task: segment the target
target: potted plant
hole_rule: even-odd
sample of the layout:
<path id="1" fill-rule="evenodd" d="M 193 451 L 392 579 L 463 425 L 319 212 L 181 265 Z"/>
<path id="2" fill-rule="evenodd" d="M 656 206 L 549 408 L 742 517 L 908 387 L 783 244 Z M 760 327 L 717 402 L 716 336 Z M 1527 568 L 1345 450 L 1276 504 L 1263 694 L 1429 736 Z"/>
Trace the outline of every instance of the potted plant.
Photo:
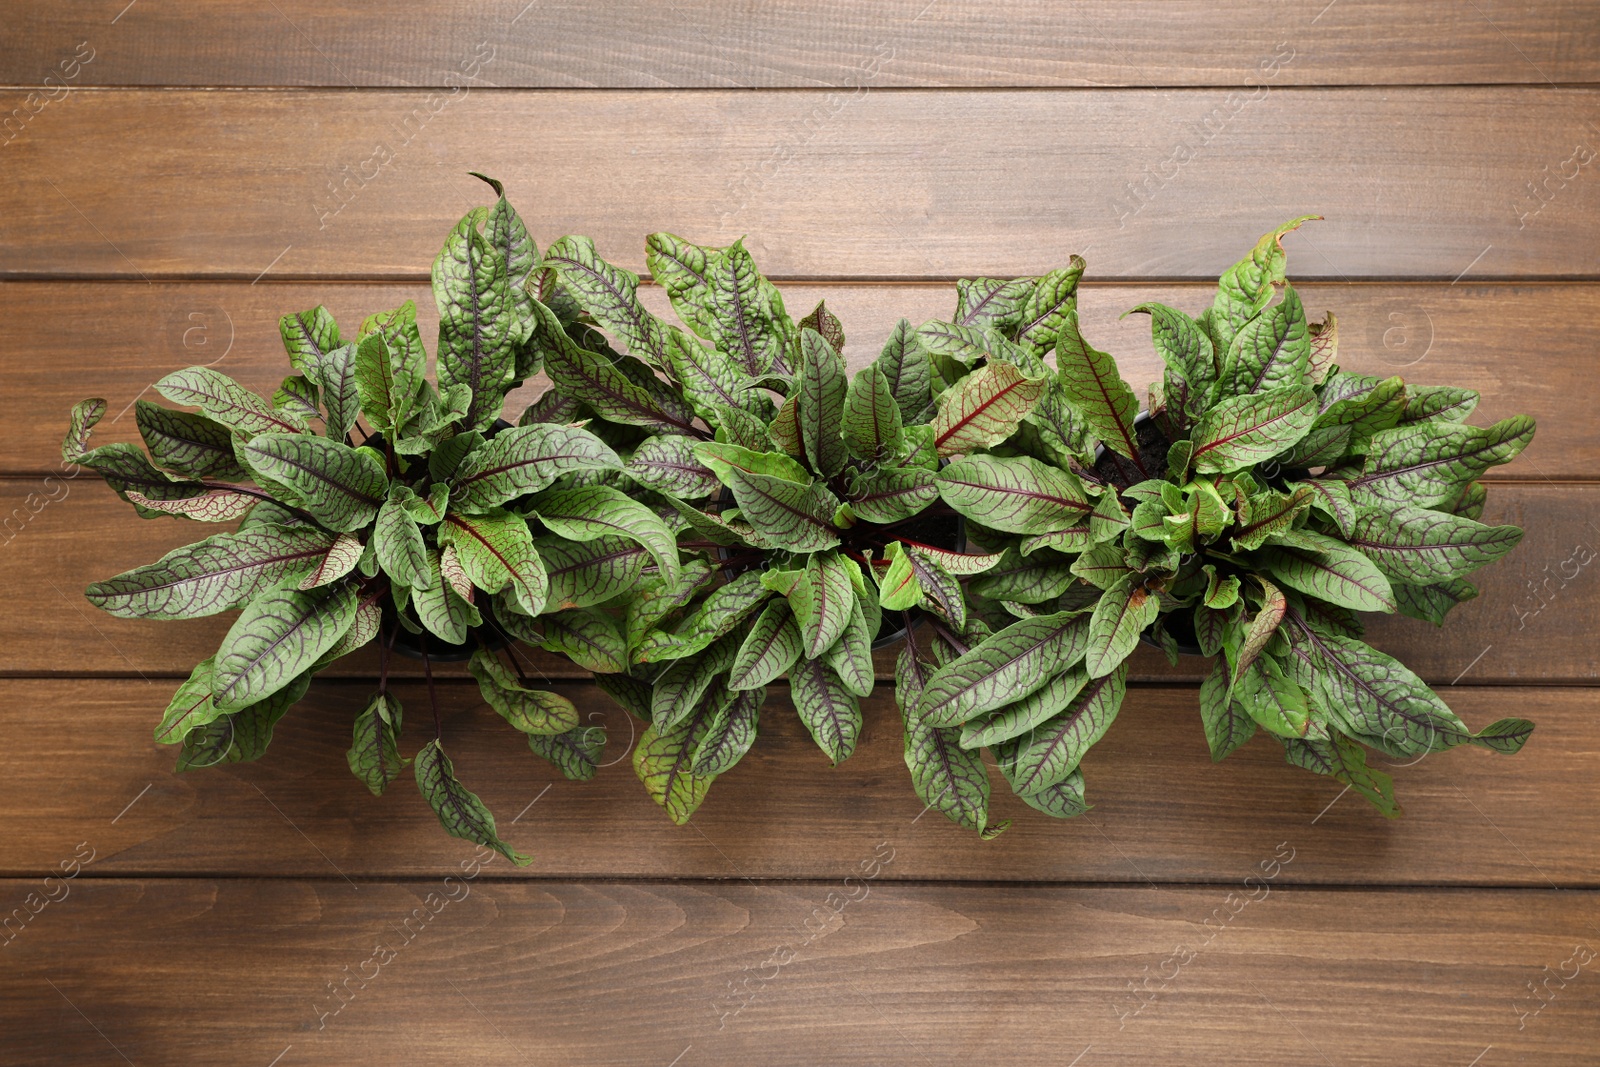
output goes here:
<path id="1" fill-rule="evenodd" d="M 176 619 L 240 611 L 216 654 L 194 667 L 155 729 L 156 741 L 179 745 L 178 770 L 260 758 L 278 721 L 306 692 L 312 676 L 336 659 L 376 642 L 380 661 L 378 689 L 354 723 L 349 768 L 378 795 L 411 764 L 418 786 L 451 834 L 494 847 L 519 864 L 528 862 L 498 837 L 492 815 L 457 779 L 440 743 L 431 661 L 465 657 L 487 703 L 570 778 L 592 777 L 606 738 L 563 696 L 531 687 L 507 641 L 513 637 L 562 653 L 591 670 L 621 670 L 620 636 L 574 606 L 585 601 L 573 584 L 601 566 L 621 592 L 649 567 L 667 581 L 677 580 L 678 560 L 669 529 L 655 513 L 602 482 L 622 461 L 600 438 L 539 408 L 514 428 L 498 419 L 506 394 L 542 364 L 543 329 L 588 331 L 557 289 L 524 225 L 495 183 L 494 207 L 474 209 L 453 229 L 433 267 L 433 289 L 440 316 L 436 383 L 426 379 L 426 356 L 412 303 L 368 317 L 350 338 L 322 306 L 281 319 L 292 373 L 268 401 L 212 368 L 192 367 L 165 376 L 154 389 L 184 411 L 138 400 L 136 420 L 149 454 L 128 443 L 89 446 L 90 433 L 107 408 L 104 399 L 87 400 L 74 407 L 62 457 L 96 471 L 143 517 L 239 524 L 86 590 L 91 603 L 118 617 Z M 398 648 L 422 659 L 433 705 L 433 736 L 411 758 L 401 756 L 402 706 L 388 686 L 388 654 Z"/>
<path id="2" fill-rule="evenodd" d="M 547 318 L 546 369 L 555 387 L 542 401 L 554 418 L 579 418 L 627 462 L 603 477 L 681 521 L 677 578 L 657 574 L 609 609 L 625 616 L 628 671 L 596 680 L 649 725 L 634 752 L 634 768 L 651 796 L 679 823 L 690 817 L 717 776 L 734 766 L 753 744 L 767 684 L 787 674 L 796 711 L 823 752 L 836 764 L 854 751 L 862 721 L 859 701 L 874 689 L 873 648 L 892 643 L 925 614 L 948 632 L 970 632 L 961 580 L 997 565 L 1000 553 L 967 553 L 959 514 L 939 501 L 936 472 L 949 457 L 976 452 L 1013 436 L 1046 387 L 1042 360 L 1073 303 L 1081 262 L 1046 277 L 962 291 L 973 323 L 1009 300 L 1013 305 L 1005 358 L 970 366 L 900 322 L 874 362 L 850 379 L 842 361 L 843 328 L 823 303 L 797 323 L 741 244 L 710 249 L 662 232 L 647 239 L 647 264 L 685 326 L 672 325 L 649 313 L 637 299 L 638 277 L 602 260 L 585 238 L 562 238 L 543 260 L 581 311 L 609 334 L 572 339 Z M 1011 297 L 1026 283 L 1028 298 Z"/>
<path id="3" fill-rule="evenodd" d="M 902 653 L 899 692 L 910 730 L 936 730 L 947 814 L 971 823 L 985 785 L 975 749 L 988 744 L 1012 789 L 1031 806 L 1061 817 L 1085 811 L 1080 759 L 1111 724 L 1124 695 L 1127 658 L 1143 635 L 1176 659 L 1185 650 L 1216 660 L 1199 693 L 1200 719 L 1214 759 L 1224 758 L 1260 730 L 1282 742 L 1289 763 L 1341 780 L 1390 816 L 1399 814 L 1388 775 L 1366 764 L 1365 747 L 1407 758 L 1465 743 L 1513 754 L 1526 742 L 1534 724 L 1510 717 L 1473 732 L 1414 672 L 1361 640 L 1360 611 L 1399 612 L 1439 624 L 1452 606 L 1476 594 L 1465 575 L 1512 550 L 1523 531 L 1481 523 L 1484 470 L 1514 458 L 1533 437 L 1533 420 L 1519 415 L 1483 429 L 1465 424 L 1479 397 L 1470 390 L 1354 375 L 1336 366 L 1337 320 L 1312 323 L 1287 277 L 1281 238 L 1308 219 L 1279 226 L 1222 277 L 1213 304 L 1196 317 L 1152 302 L 1132 309 L 1149 317 L 1165 377 L 1151 387 L 1145 415 L 1112 359 L 1082 338 L 1075 310 L 1067 315 L 1055 345 L 1056 371 L 1040 404 L 1052 432 L 1028 432 L 946 468 L 936 477 L 941 496 L 1006 557 L 975 589 L 1006 609 L 988 613 L 994 632 L 961 646 L 936 635 L 928 656 Z"/>

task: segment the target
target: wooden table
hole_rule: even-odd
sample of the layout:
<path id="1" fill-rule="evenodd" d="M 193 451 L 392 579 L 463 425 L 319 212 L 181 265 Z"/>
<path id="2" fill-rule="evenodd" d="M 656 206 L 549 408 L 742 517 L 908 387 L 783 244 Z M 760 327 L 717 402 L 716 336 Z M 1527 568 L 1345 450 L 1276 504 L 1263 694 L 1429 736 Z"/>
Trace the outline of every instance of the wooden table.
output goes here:
<path id="1" fill-rule="evenodd" d="M 702 2 L 94 2 L 5 4 L 0 143 L 0 330 L 8 430 L 1 438 L 0 814 L 0 1061 L 9 1064 L 1033 1064 L 1594 1064 L 1600 1056 L 1596 607 L 1600 542 L 1595 322 L 1600 320 L 1600 16 L 1582 4 L 1399 0 L 1201 3 L 772 0 L 729 8 Z M 461 674 L 444 682 L 446 744 L 533 867 L 476 863 L 409 788 L 375 800 L 344 769 L 349 720 L 370 685 L 371 657 L 342 663 L 280 727 L 265 761 L 178 776 L 150 731 L 178 678 L 215 646 L 227 620 L 142 625 L 94 613 L 80 588 L 194 537 L 195 527 L 134 521 L 102 485 L 61 473 L 56 450 L 73 400 L 104 394 L 116 414 L 168 369 L 207 362 L 268 391 L 285 372 L 275 317 L 324 301 L 346 322 L 413 296 L 427 311 L 427 267 L 449 226 L 487 193 L 467 170 L 499 176 L 543 244 L 574 231 L 637 271 L 646 233 L 665 228 L 710 245 L 742 236 L 797 310 L 824 296 L 846 322 L 852 366 L 869 360 L 894 320 L 946 314 L 958 276 L 1032 274 L 1085 253 L 1085 331 L 1142 385 L 1156 365 L 1142 322 L 1116 316 L 1146 298 L 1199 309 L 1216 274 L 1276 222 L 1309 211 L 1327 216 L 1287 241 L 1308 308 L 1337 311 L 1346 367 L 1482 390 L 1481 421 L 1530 412 L 1540 435 L 1518 462 L 1495 473 L 1487 519 L 1526 525 L 1527 539 L 1441 631 L 1407 619 L 1374 622 L 1376 640 L 1434 682 L 1471 724 L 1524 714 L 1540 728 L 1517 758 L 1460 749 L 1393 770 L 1407 815 L 1392 824 L 1258 740 L 1220 767 L 1209 763 L 1195 708 L 1196 667 L 1141 656 L 1121 719 L 1085 763 L 1094 811 L 1061 824 L 1000 798 L 1014 828 L 990 844 L 922 812 L 906 776 L 889 688 L 871 697 L 860 751 L 832 770 L 773 689 L 757 747 L 685 829 L 669 825 L 620 758 L 627 720 L 581 676 L 542 659 L 561 689 L 618 731 L 611 763 L 588 785 L 563 782 L 496 720 Z M 100 440 L 134 438 L 129 417 L 111 419 Z"/>

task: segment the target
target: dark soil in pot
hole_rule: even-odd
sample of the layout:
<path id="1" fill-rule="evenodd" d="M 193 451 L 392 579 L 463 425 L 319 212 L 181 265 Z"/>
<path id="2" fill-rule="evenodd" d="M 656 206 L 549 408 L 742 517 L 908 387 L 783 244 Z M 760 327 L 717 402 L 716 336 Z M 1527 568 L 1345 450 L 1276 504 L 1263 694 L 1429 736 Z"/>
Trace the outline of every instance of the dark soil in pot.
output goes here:
<path id="1" fill-rule="evenodd" d="M 1103 481 L 1116 486 L 1120 492 L 1135 484 L 1153 478 L 1160 479 L 1165 477 L 1170 443 L 1148 412 L 1141 412 L 1135 419 L 1134 426 L 1140 459 L 1145 469 L 1145 473 L 1130 459 L 1101 446 L 1097 447 L 1093 470 Z"/>

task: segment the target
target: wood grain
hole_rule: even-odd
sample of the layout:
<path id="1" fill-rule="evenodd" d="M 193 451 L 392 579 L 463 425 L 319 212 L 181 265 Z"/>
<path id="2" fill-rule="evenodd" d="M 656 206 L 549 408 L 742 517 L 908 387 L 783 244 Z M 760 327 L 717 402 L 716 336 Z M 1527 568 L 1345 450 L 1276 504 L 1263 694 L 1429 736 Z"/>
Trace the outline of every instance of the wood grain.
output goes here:
<path id="1" fill-rule="evenodd" d="M 1600 862 L 1590 845 L 1600 831 L 1600 783 L 1590 771 L 1600 739 L 1593 689 L 1464 687 L 1444 690 L 1454 709 L 1475 728 L 1513 712 L 1537 721 L 1535 737 L 1517 757 L 1454 749 L 1405 766 L 1374 756 L 1393 775 L 1406 815 L 1390 822 L 1332 781 L 1287 765 L 1280 746 L 1262 736 L 1219 765 L 1209 759 L 1192 688 L 1137 687 L 1083 765 L 1094 810 L 1076 820 L 1056 821 L 1021 804 L 995 773 L 994 817 L 1015 822 L 989 843 L 922 808 L 905 768 L 899 716 L 887 686 L 866 702 L 864 736 L 855 755 L 832 769 L 798 721 L 784 686 L 770 688 L 755 749 L 718 782 L 688 826 L 676 827 L 646 795 L 631 769 L 630 750 L 641 727 L 589 684 L 558 685 L 609 738 L 602 771 L 587 784 L 565 781 L 487 708 L 471 682 L 440 687 L 444 743 L 460 776 L 494 811 L 503 836 L 535 860 L 524 877 L 841 878 L 881 839 L 900 850 L 889 879 L 1071 882 L 1234 882 L 1283 841 L 1299 851 L 1283 881 L 1312 884 L 1600 885 Z M 351 725 L 372 684 L 321 682 L 279 726 L 263 761 L 174 774 L 175 749 L 150 738 L 173 684 L 135 681 L 15 680 L 0 682 L 8 714 L 0 723 L 0 809 L 10 830 L 0 856 L 0 875 L 42 874 L 81 840 L 100 850 L 96 870 L 121 875 L 197 873 L 240 876 L 375 877 L 446 873 L 472 847 L 446 836 L 408 777 L 375 799 L 345 766 Z M 396 688 L 408 724 L 401 750 L 412 753 L 432 734 L 426 689 L 414 679 Z"/>
<path id="2" fill-rule="evenodd" d="M 76 673 L 182 675 L 215 650 L 231 620 L 229 615 L 169 622 L 116 619 L 93 608 L 80 596 L 84 585 L 155 560 L 171 549 L 224 529 L 174 520 L 140 520 L 91 474 L 75 479 L 0 479 L 0 553 L 14 606 L 0 617 L 0 674 Z M 1596 525 L 1600 485 L 1498 484 L 1491 491 L 1484 521 L 1514 523 L 1527 531 L 1524 541 L 1509 557 L 1475 575 L 1481 596 L 1455 609 L 1442 631 L 1412 618 L 1369 616 L 1369 637 L 1432 682 L 1592 683 L 1600 674 L 1592 646 L 1593 605 L 1600 601 L 1600 530 Z M 1188 658 L 1174 669 L 1158 654 L 1142 648 L 1134 665 L 1136 679 L 1202 678 L 1202 662 Z M 335 674 L 377 675 L 376 655 L 358 652 L 330 669 Z M 533 665 L 553 677 L 582 675 L 554 656 L 536 656 Z M 879 654 L 879 673 L 892 676 L 892 657 Z M 408 661 L 398 664 L 404 672 L 417 669 Z"/>
<path id="3" fill-rule="evenodd" d="M 604 1064 L 1033 1063 L 1228 1065 L 1247 1063 L 1464 1064 L 1492 1049 L 1485 1063 L 1591 1064 L 1600 983 L 1576 962 L 1594 941 L 1595 893 L 1400 891 L 1319 892 L 1256 887 L 1186 889 L 901 887 L 860 882 L 843 889 L 835 883 L 788 885 L 397 883 L 79 880 L 8 947 L 0 1009 L 11 1064 L 220 1062 L 306 1064 L 449 1062 L 495 1064 Z M 1537 1016 L 1527 983 L 1547 980 L 1555 995 Z M 19 900 L 37 885 L 8 881 L 0 891 Z"/>
<path id="4" fill-rule="evenodd" d="M 15 282 L 0 284 L 0 366 L 17 394 L 31 398 L 15 409 L 0 448 L 0 474 L 56 471 L 67 410 L 89 394 L 109 398 L 112 412 L 96 433 L 98 442 L 139 439 L 129 404 L 138 396 L 160 400 L 148 386 L 172 370 L 195 363 L 212 364 L 268 396 L 289 370 L 276 325 L 280 315 L 325 303 L 350 330 L 367 314 L 416 300 L 426 345 L 433 350 L 437 318 L 428 286 L 339 283 L 196 283 Z M 1538 437 L 1514 467 L 1494 469 L 1489 477 L 1592 479 L 1600 469 L 1600 438 L 1589 429 L 1588 414 L 1600 408 L 1600 380 L 1593 372 L 1593 342 L 1576 324 L 1600 320 L 1600 284 L 1471 285 L 1421 283 L 1315 284 L 1298 287 L 1314 318 L 1331 309 L 1339 317 L 1341 365 L 1354 372 L 1474 388 L 1484 394 L 1476 423 L 1527 412 L 1540 422 Z M 846 324 L 846 359 L 853 371 L 873 360 L 899 317 L 918 323 L 953 313 L 954 287 L 948 283 L 823 285 L 784 284 L 787 309 L 798 318 L 824 299 Z M 1116 355 L 1125 378 L 1140 392 L 1161 374 L 1144 316 L 1118 317 L 1135 305 L 1152 300 L 1197 312 L 1209 304 L 1214 285 L 1086 284 L 1079 295 L 1083 330 L 1098 346 Z M 661 289 L 643 288 L 641 297 L 651 310 L 675 322 Z M 511 419 L 547 384 L 540 378 L 507 405 Z M 1291 266 L 1314 268 L 1316 257 L 1298 253 Z"/>
<path id="5" fill-rule="evenodd" d="M 1033 273 L 1083 251 L 1100 278 L 1213 278 L 1279 221 L 1312 212 L 1329 219 L 1292 240 L 1301 278 L 1596 278 L 1600 190 L 1583 158 L 1600 92 L 1590 89 L 1417 88 L 1398 92 L 1260 87 L 1250 90 L 740 92 L 427 91 L 130 91 L 77 93 L 40 111 L 4 149 L 8 180 L 0 188 L 0 259 L 6 275 L 418 278 L 451 225 L 487 192 L 467 171 L 498 175 L 541 237 L 571 231 L 591 234 L 602 250 L 637 268 L 644 233 L 667 228 L 704 243 L 725 244 L 743 235 L 769 274 L 792 278 L 919 278 Z"/>
<path id="6" fill-rule="evenodd" d="M 1252 85 L 1265 76 L 1262 64 L 1280 56 L 1276 78 L 1286 84 L 1333 85 L 1589 82 L 1600 80 L 1595 24 L 1552 2 L 1475 9 L 1426 3 L 1346 0 L 1334 5 L 1287 5 L 1260 0 L 1218 5 L 1194 2 L 1087 2 L 1068 6 L 1033 0 L 996 7 L 967 0 L 905 0 L 863 6 L 835 0 L 780 0 L 730 16 L 725 7 L 702 0 L 668 4 L 578 2 L 565 5 L 406 1 L 352 6 L 289 0 L 265 6 L 236 2 L 144 4 L 113 20 L 120 5 L 22 4 L 11 46 L 0 60 L 0 79 L 9 84 L 37 84 L 86 39 L 94 56 L 67 85 L 444 86 L 475 72 L 481 85 L 540 87 L 850 87 L 865 80 L 885 86 Z M 229 27 L 226 34 L 192 34 L 197 17 Z"/>

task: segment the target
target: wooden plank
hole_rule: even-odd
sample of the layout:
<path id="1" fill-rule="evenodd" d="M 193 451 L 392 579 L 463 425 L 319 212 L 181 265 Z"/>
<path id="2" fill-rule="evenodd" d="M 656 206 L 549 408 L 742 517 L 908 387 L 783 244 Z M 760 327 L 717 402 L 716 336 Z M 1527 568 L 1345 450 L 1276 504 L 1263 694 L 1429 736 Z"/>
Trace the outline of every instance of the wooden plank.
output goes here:
<path id="1" fill-rule="evenodd" d="M 213 652 L 229 624 L 229 616 L 168 622 L 116 619 L 94 610 L 80 596 L 85 584 L 155 560 L 167 551 L 217 530 L 176 520 L 138 520 L 101 482 L 82 479 L 0 480 L 0 551 L 5 553 L 14 608 L 0 616 L 0 673 L 187 674 L 194 663 Z M 1444 631 L 1410 618 L 1369 616 L 1369 633 L 1375 644 L 1398 656 L 1429 681 L 1447 683 L 1465 674 L 1468 682 L 1593 682 L 1600 674 L 1591 642 L 1593 604 L 1600 602 L 1600 529 L 1594 524 L 1600 485 L 1499 484 L 1491 491 L 1485 521 L 1516 523 L 1528 531 L 1521 546 L 1509 557 L 1475 575 L 1482 595 L 1454 610 Z M 1200 678 L 1201 661 L 1186 659 L 1176 670 L 1147 649 L 1135 663 L 1136 678 Z M 362 652 L 333 667 L 334 673 L 376 675 L 376 655 Z M 579 673 L 553 656 L 539 656 L 535 667 L 555 677 Z M 892 676 L 892 660 L 880 654 L 879 669 Z"/>
<path id="2" fill-rule="evenodd" d="M 414 298 L 429 349 L 433 348 L 437 318 L 427 285 L 296 283 L 245 285 L 223 283 L 12 282 L 0 284 L 0 360 L 14 393 L 30 400 L 12 410 L 9 432 L 0 443 L 0 474 L 56 471 L 66 411 L 87 394 L 106 396 L 113 404 L 96 440 L 138 440 L 129 404 L 165 373 L 193 363 L 213 364 L 268 396 L 288 370 L 276 323 L 280 315 L 325 302 L 350 330 L 366 315 Z M 1593 374 L 1593 345 L 1573 324 L 1600 320 L 1600 284 L 1460 285 L 1312 283 L 1299 290 L 1314 317 L 1333 309 L 1340 323 L 1340 362 L 1350 371 L 1476 388 L 1485 396 L 1475 421 L 1485 422 L 1524 412 L 1540 420 L 1539 436 L 1516 466 L 1490 474 L 1587 480 L 1600 470 L 1600 437 L 1589 431 L 1588 414 L 1600 408 L 1600 378 Z M 787 307 L 797 317 L 825 298 L 847 328 L 846 360 L 856 370 L 873 360 L 899 317 L 918 323 L 953 313 L 953 286 L 946 283 L 825 285 L 784 284 Z M 1161 374 L 1144 316 L 1118 320 L 1125 309 L 1154 300 L 1196 312 L 1209 305 L 1213 285 L 1089 284 L 1080 295 L 1083 330 L 1098 346 L 1116 354 L 1126 377 L 1139 391 Z M 646 287 L 641 296 L 650 309 L 675 322 L 661 289 Z M 507 404 L 512 419 L 546 384 L 541 378 Z M 1314 266 L 1314 256 L 1300 255 L 1296 266 Z"/>
<path id="3" fill-rule="evenodd" d="M 1098 277 L 1212 278 L 1275 223 L 1311 211 L 1330 219 L 1293 240 L 1301 277 L 1595 277 L 1600 234 L 1600 183 L 1582 180 L 1594 163 L 1592 118 L 1600 92 L 1590 89 L 1419 88 L 1396 92 L 1258 87 L 1258 91 L 1192 90 L 696 93 L 550 91 L 446 94 L 407 90 L 230 92 L 142 90 L 74 93 L 70 104 L 40 111 L 5 149 L 9 179 L 0 188 L 0 259 L 6 275 L 415 277 L 430 264 L 448 227 L 486 192 L 469 169 L 502 177 L 541 235 L 578 230 L 638 266 L 643 234 L 665 227 L 710 244 L 744 236 L 771 275 L 795 278 L 900 278 L 1032 273 L 1078 250 L 1091 256 Z M 210 163 L 202 179 L 193 174 L 196 151 Z"/>
<path id="4" fill-rule="evenodd" d="M 0 81 L 33 85 L 51 71 L 67 85 L 448 86 L 476 73 L 475 86 L 658 88 L 662 87 L 973 86 L 1252 85 L 1269 78 L 1281 84 L 1328 85 L 1593 82 L 1600 79 L 1596 25 L 1551 2 L 1478 10 L 1426 3 L 1346 0 L 1335 5 L 1286 5 L 1260 0 L 1223 4 L 1097 1 L 1066 6 L 1033 0 L 993 7 L 966 0 L 903 0 L 871 6 L 824 0 L 779 0 L 737 19 L 707 0 L 548 5 L 396 2 L 352 8 L 288 0 L 265 8 L 250 3 L 145 5 L 113 20 L 99 9 L 31 3 L 0 66 Z M 201 18 L 229 26 L 228 34 L 193 34 L 192 23 Z M 76 55 L 89 61 L 56 69 Z"/>
<path id="5" fill-rule="evenodd" d="M 559 685 L 610 738 L 604 769 L 589 783 L 565 782 L 487 708 L 471 683 L 440 686 L 444 743 L 461 777 L 495 811 L 503 836 L 535 859 L 527 874 L 545 877 L 839 878 L 886 836 L 901 853 L 887 878 L 999 881 L 1230 882 L 1286 840 L 1299 852 L 1284 881 L 1312 884 L 1598 885 L 1600 863 L 1590 846 L 1600 828 L 1600 783 L 1590 771 L 1599 732 L 1594 689 L 1459 687 L 1445 691 L 1456 711 L 1475 727 L 1512 712 L 1538 722 L 1533 740 L 1515 758 L 1459 749 L 1401 766 L 1375 756 L 1393 775 L 1407 815 L 1390 823 L 1334 782 L 1286 765 L 1281 746 L 1261 736 L 1219 766 L 1209 760 L 1192 688 L 1135 687 L 1109 733 L 1083 763 L 1094 811 L 1075 820 L 1057 821 L 1022 805 L 996 775 L 995 818 L 1015 821 L 991 843 L 923 809 L 905 770 L 899 717 L 887 686 L 866 702 L 864 738 L 853 757 L 831 769 L 798 720 L 783 686 L 770 689 L 757 745 L 740 765 L 720 779 L 688 827 L 673 826 L 636 781 L 629 757 L 640 727 L 590 685 Z M 367 877 L 446 873 L 471 847 L 446 836 L 408 778 L 374 799 L 345 766 L 351 722 L 370 692 L 370 684 L 317 683 L 307 701 L 281 722 L 263 762 L 174 774 L 175 750 L 150 738 L 172 684 L 77 679 L 0 681 L 8 713 L 0 723 L 0 807 L 9 828 L 0 856 L 0 875 L 42 874 L 81 840 L 98 849 L 97 870 L 121 875 L 195 873 L 247 876 Z M 432 734 L 425 686 L 414 679 L 394 689 L 406 710 L 408 754 Z"/>
<path id="6" fill-rule="evenodd" d="M 1592 974 L 1594 892 L 1329 891 L 1189 889 L 900 887 L 869 883 L 780 885 L 394 883 L 79 880 L 9 946 L 0 1009 L 11 1064 L 216 1062 L 222 1048 L 242 1063 L 465 1062 L 489 1064 L 928 1063 L 1241 1063 L 1488 1063 L 1591 1064 L 1600 989 Z M 38 884 L 9 882 L 0 891 L 20 900 Z"/>

